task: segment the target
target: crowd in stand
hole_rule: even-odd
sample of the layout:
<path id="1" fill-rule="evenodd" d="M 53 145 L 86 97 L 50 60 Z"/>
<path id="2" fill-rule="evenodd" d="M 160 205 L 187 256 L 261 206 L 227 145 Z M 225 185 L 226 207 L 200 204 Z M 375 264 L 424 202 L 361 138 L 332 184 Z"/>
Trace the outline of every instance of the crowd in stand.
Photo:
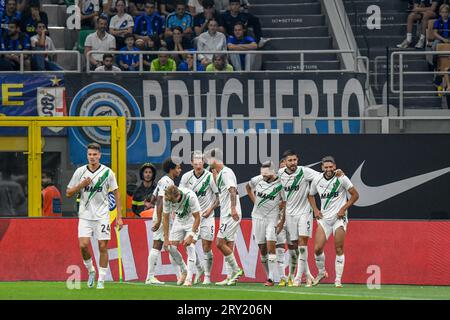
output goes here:
<path id="1" fill-rule="evenodd" d="M 264 45 L 267 40 L 263 38 L 259 18 L 248 12 L 248 2 L 243 0 L 79 0 L 81 28 L 94 30 L 85 38 L 84 49 L 91 70 L 118 71 L 135 71 L 141 68 L 145 71 L 192 71 L 195 66 L 197 71 L 219 70 L 254 70 L 259 68 L 254 55 L 234 53 L 227 55 L 228 51 L 256 50 Z M 0 71 L 11 71 L 20 70 L 20 55 L 6 53 L 10 51 L 35 50 L 55 51 L 55 45 L 48 32 L 48 18 L 46 13 L 42 11 L 39 0 L 1 0 L 0 5 L 0 50 L 6 52 L 0 56 Z M 23 55 L 23 70 L 62 70 L 56 62 L 56 54 Z M 112 57 L 101 54 L 86 54 L 92 50 L 127 52 L 113 55 L 113 65 L 105 64 Z M 224 54 L 211 55 L 207 54 L 196 54 L 195 50 L 204 51 L 224 51 Z M 142 59 L 128 51 L 154 51 L 154 54 L 144 54 Z M 171 51 L 189 51 L 189 54 L 170 54 Z M 194 56 L 199 60 L 194 63 Z"/>
<path id="2" fill-rule="evenodd" d="M 450 51 L 450 24 L 449 20 L 450 6 L 450 0 L 409 0 L 408 9 L 409 13 L 407 20 L 407 32 L 406 37 L 403 42 L 396 47 L 405 49 L 413 46 L 413 29 L 415 23 L 420 23 L 417 33 L 418 37 L 417 41 L 414 47 L 417 49 L 425 49 L 431 51 Z M 448 72 L 450 68 L 450 57 L 443 55 L 432 55 L 430 66 L 432 70 L 438 71 L 442 71 L 442 74 L 436 76 L 434 81 L 436 86 L 439 91 L 450 91 L 450 82 Z"/>
<path id="3" fill-rule="evenodd" d="M 104 58 L 102 54 L 88 54 L 90 69 L 96 71 L 117 71 L 117 67 L 122 71 L 138 71 L 141 67 L 145 71 L 194 71 L 213 71 L 252 70 L 259 69 L 253 54 L 244 54 L 230 53 L 227 51 L 258 50 L 268 41 L 263 37 L 259 18 L 247 11 L 248 2 L 239 0 L 158 0 L 113 0 L 105 1 L 101 7 L 99 1 L 87 0 L 81 2 L 82 27 L 95 27 L 96 31 L 87 36 L 84 46 L 86 55 L 92 50 L 101 51 L 124 51 L 128 53 L 117 54 L 114 60 L 114 65 L 108 67 L 104 65 Z M 195 51 L 223 51 L 223 54 L 196 54 Z M 154 51 L 154 54 L 144 54 L 141 60 L 138 55 L 129 52 Z M 170 51 L 189 51 L 184 54 L 171 54 Z M 216 10 L 217 5 L 223 10 Z"/>

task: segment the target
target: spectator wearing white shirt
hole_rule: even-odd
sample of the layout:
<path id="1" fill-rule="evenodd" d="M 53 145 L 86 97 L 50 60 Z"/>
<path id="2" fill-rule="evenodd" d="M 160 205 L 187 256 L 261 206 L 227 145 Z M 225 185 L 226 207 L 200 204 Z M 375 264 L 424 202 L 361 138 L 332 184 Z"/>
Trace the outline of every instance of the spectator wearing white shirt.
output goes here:
<path id="1" fill-rule="evenodd" d="M 80 0 L 78 4 L 80 8 L 80 12 L 81 26 L 85 28 L 94 28 L 95 26 L 96 21 L 99 15 L 100 9 L 99 0 Z"/>
<path id="2" fill-rule="evenodd" d="M 188 3 L 188 8 L 190 12 L 194 17 L 204 11 L 203 4 L 203 0 L 189 0 Z"/>
<path id="3" fill-rule="evenodd" d="M 114 36 L 116 40 L 116 44 L 117 48 L 122 48 L 125 44 L 124 40 L 125 35 L 133 32 L 134 20 L 131 15 L 125 12 L 126 8 L 126 4 L 125 0 L 117 0 L 115 4 L 115 8 L 117 9 L 117 14 L 112 17 L 109 24 L 109 29 L 110 33 Z"/>
<path id="4" fill-rule="evenodd" d="M 116 66 L 113 65 L 114 58 L 112 54 L 111 54 L 108 53 L 103 55 L 103 59 L 102 60 L 103 64 L 95 69 L 96 72 L 100 71 L 102 72 L 106 72 L 110 71 L 115 72 L 121 72 L 121 69 Z"/>
<path id="5" fill-rule="evenodd" d="M 37 22 L 37 34 L 30 38 L 32 50 L 39 50 L 54 51 L 55 49 L 54 43 L 50 37 L 46 35 L 47 30 L 46 26 L 44 22 Z M 62 68 L 55 63 L 56 59 L 56 54 L 51 55 L 53 61 L 50 61 L 48 55 L 38 54 L 34 54 L 32 57 L 32 70 L 41 71 L 47 70 L 52 71 L 62 70 Z"/>
<path id="6" fill-rule="evenodd" d="M 97 28 L 96 32 L 88 35 L 85 42 L 85 53 L 90 65 L 91 71 L 102 65 L 103 54 L 96 54 L 88 55 L 89 52 L 93 50 L 96 51 L 107 51 L 116 50 L 116 41 L 114 37 L 110 34 L 106 32 L 107 23 L 107 18 L 103 16 L 100 16 L 97 23 Z"/>
<path id="7" fill-rule="evenodd" d="M 208 23 L 208 31 L 203 33 L 198 37 L 197 46 L 197 51 L 227 51 L 227 45 L 226 36 L 222 33 L 218 31 L 218 23 L 215 19 L 211 19 Z M 205 67 L 212 62 L 212 54 L 198 54 L 199 58 L 201 62 Z"/>

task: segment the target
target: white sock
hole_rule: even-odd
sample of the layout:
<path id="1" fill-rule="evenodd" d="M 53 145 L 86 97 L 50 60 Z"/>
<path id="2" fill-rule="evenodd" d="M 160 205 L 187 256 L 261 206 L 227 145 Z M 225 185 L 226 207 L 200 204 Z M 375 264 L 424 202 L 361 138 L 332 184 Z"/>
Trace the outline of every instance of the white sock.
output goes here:
<path id="1" fill-rule="evenodd" d="M 239 267 L 234 256 L 234 255 L 233 251 L 230 255 L 226 256 L 225 255 L 225 259 L 229 265 L 231 269 L 231 272 L 234 273 L 238 271 L 239 269 Z"/>
<path id="2" fill-rule="evenodd" d="M 340 256 L 336 255 L 335 263 L 336 281 L 336 282 L 340 282 L 341 280 L 344 268 L 345 260 L 345 256 L 343 255 Z"/>
<path id="3" fill-rule="evenodd" d="M 297 264 L 298 256 L 298 252 L 297 250 L 293 250 L 289 249 L 289 253 L 290 257 L 289 262 L 290 266 L 289 271 L 289 277 L 293 277 Z"/>
<path id="4" fill-rule="evenodd" d="M 420 40 L 421 40 L 425 39 L 425 35 L 421 34 L 420 36 Z"/>
<path id="5" fill-rule="evenodd" d="M 196 263 L 195 261 L 196 271 L 197 269 L 196 273 L 202 271 L 200 270 L 204 270 L 204 269 L 199 256 L 197 251 L 195 251 Z"/>
<path id="6" fill-rule="evenodd" d="M 266 275 L 269 279 L 269 268 L 268 259 L 268 255 L 261 255 L 261 262 L 263 266 L 266 273 Z"/>
<path id="7" fill-rule="evenodd" d="M 159 254 L 160 256 L 160 251 L 156 249 L 152 248 L 148 256 L 148 265 L 147 280 L 153 277 L 154 277 L 156 268 L 158 262 Z"/>
<path id="8" fill-rule="evenodd" d="M 205 275 L 206 277 L 210 277 L 211 272 L 212 268 L 213 260 L 213 254 L 212 250 L 208 252 L 206 252 L 204 253 L 205 271 Z"/>
<path id="9" fill-rule="evenodd" d="M 298 266 L 296 277 L 296 278 L 301 279 L 303 274 L 307 275 L 306 271 L 307 267 L 307 256 L 308 258 L 307 246 L 299 246 Z"/>
<path id="10" fill-rule="evenodd" d="M 277 266 L 278 272 L 280 279 L 286 279 L 284 262 L 285 250 L 284 248 L 276 248 L 277 262 Z"/>
<path id="11" fill-rule="evenodd" d="M 196 245 L 192 244 L 188 246 L 187 245 L 186 249 L 188 257 L 187 270 L 187 280 L 192 281 L 192 277 L 194 272 L 194 269 L 196 265 L 196 253 L 195 246 Z"/>
<path id="12" fill-rule="evenodd" d="M 316 264 L 319 274 L 319 275 L 323 275 L 325 272 L 325 256 L 323 251 L 320 255 L 315 255 Z"/>
<path id="13" fill-rule="evenodd" d="M 173 265 L 180 268 L 182 273 L 186 272 L 186 265 L 183 260 L 182 256 L 178 250 L 177 246 L 169 245 L 169 253 L 172 258 L 172 265 Z"/>
<path id="14" fill-rule="evenodd" d="M 268 275 L 268 279 L 274 280 L 274 270 L 276 270 L 277 264 L 277 258 L 276 254 L 269 254 L 268 257 L 268 268 L 269 270 Z"/>
<path id="15" fill-rule="evenodd" d="M 108 268 L 105 268 L 99 267 L 99 272 L 98 281 L 105 281 L 105 279 L 107 272 Z"/>
<path id="16" fill-rule="evenodd" d="M 95 268 L 92 261 L 92 258 L 88 259 L 90 260 L 84 260 L 84 264 L 88 271 L 89 272 L 95 272 Z"/>
<path id="17" fill-rule="evenodd" d="M 177 277 L 178 278 L 180 277 L 181 273 L 180 267 L 179 266 L 174 259 L 170 253 L 170 249 L 169 252 L 169 259 Z"/>
<path id="18" fill-rule="evenodd" d="M 232 275 L 233 272 L 231 267 L 225 258 L 226 269 L 227 275 L 227 279 L 230 279 Z"/>
<path id="19" fill-rule="evenodd" d="M 408 42 L 412 42 L 412 33 L 407 33 L 407 40 Z"/>

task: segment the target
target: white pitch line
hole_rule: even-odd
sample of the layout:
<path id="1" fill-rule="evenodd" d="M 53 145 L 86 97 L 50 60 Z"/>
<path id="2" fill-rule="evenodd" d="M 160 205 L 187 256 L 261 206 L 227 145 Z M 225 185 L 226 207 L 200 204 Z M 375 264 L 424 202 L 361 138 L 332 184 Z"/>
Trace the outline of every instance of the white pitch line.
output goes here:
<path id="1" fill-rule="evenodd" d="M 403 300 L 432 300 L 434 299 L 425 298 L 403 297 L 382 296 L 366 295 L 344 294 L 336 293 L 336 294 L 314 291 L 318 289 L 312 289 L 311 292 L 286 291 L 278 290 L 265 290 L 237 288 L 226 288 L 214 286 L 203 287 L 197 286 L 193 286 L 189 289 L 206 290 L 210 289 L 226 291 L 235 290 L 250 292 L 266 293 L 271 292 L 287 294 L 302 295 L 312 295 L 314 294 L 328 296 L 348 297 L 359 298 L 375 298 L 379 299 L 382 298 L 386 299 Z M 125 284 L 135 285 L 142 286 L 163 287 L 180 288 L 187 288 L 182 286 L 168 284 L 162 285 L 147 285 L 144 283 L 126 282 L 122 282 Z"/>

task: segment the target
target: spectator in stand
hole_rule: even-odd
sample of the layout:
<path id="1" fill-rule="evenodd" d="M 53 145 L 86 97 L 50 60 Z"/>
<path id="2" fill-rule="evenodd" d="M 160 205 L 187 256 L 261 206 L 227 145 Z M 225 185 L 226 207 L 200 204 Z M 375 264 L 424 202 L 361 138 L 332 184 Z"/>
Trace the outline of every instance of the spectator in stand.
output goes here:
<path id="1" fill-rule="evenodd" d="M 99 1 L 101 0 L 79 0 L 80 14 L 81 23 L 81 27 L 87 29 L 94 29 L 96 25 L 97 20 L 100 14 L 100 8 Z"/>
<path id="2" fill-rule="evenodd" d="M 226 38 L 224 34 L 218 31 L 218 23 L 215 19 L 211 19 L 208 24 L 208 31 L 203 33 L 198 37 L 197 46 L 197 51 L 227 51 L 227 43 Z M 211 63 L 212 63 L 212 59 L 213 55 L 211 54 L 206 54 L 200 53 L 199 58 L 201 62 L 205 67 Z"/>
<path id="3" fill-rule="evenodd" d="M 102 5 L 102 12 L 110 17 L 115 15 L 118 13 L 117 6 L 117 1 L 119 0 L 100 0 L 103 2 Z M 128 8 L 128 0 L 124 0 L 125 2 L 124 7 L 127 8 Z"/>
<path id="4" fill-rule="evenodd" d="M 136 17 L 140 15 L 143 15 L 145 11 L 144 9 L 145 7 L 146 0 L 129 0 L 128 9 L 129 7 L 129 13 L 134 17 Z"/>
<path id="5" fill-rule="evenodd" d="M 139 55 L 135 54 L 120 54 L 119 57 L 119 64 L 120 68 L 124 71 L 138 71 L 139 69 Z M 122 50 L 119 51 L 140 51 L 139 49 L 135 47 L 135 37 L 134 35 L 130 33 L 125 36 L 125 40 L 126 46 L 120 49 Z"/>
<path id="6" fill-rule="evenodd" d="M 206 71 L 209 72 L 225 71 L 228 72 L 234 71 L 232 65 L 228 63 L 226 54 L 219 54 L 215 53 L 213 57 L 213 63 L 209 64 L 206 68 Z"/>
<path id="7" fill-rule="evenodd" d="M 98 66 L 95 70 L 97 72 L 109 72 L 107 71 L 119 72 L 122 70 L 121 69 L 113 65 L 114 60 L 114 56 L 112 54 L 108 53 L 105 54 L 103 54 L 102 65 Z"/>
<path id="8" fill-rule="evenodd" d="M 11 19 L 8 24 L 8 34 L 4 37 L 2 46 L 4 51 L 16 51 L 31 50 L 31 46 L 29 37 L 24 33 L 20 32 L 19 20 Z M 13 66 L 14 70 L 20 70 L 20 54 L 5 54 L 5 59 L 9 61 Z M 31 70 L 30 56 L 25 54 L 23 59 L 24 65 L 24 70 L 29 71 Z"/>
<path id="9" fill-rule="evenodd" d="M 148 0 L 145 4 L 145 14 L 140 16 L 136 17 L 135 22 L 133 33 L 135 34 L 137 39 L 143 39 L 147 46 L 151 37 L 155 35 L 161 37 L 163 33 L 164 23 L 163 19 L 155 9 L 155 1 Z"/>
<path id="10" fill-rule="evenodd" d="M 228 51 L 235 51 L 256 50 L 257 48 L 256 40 L 249 36 L 245 35 L 245 30 L 243 24 L 239 22 L 237 22 L 234 27 L 234 35 L 228 37 Z M 254 66 L 255 60 L 255 54 L 230 54 L 230 60 L 234 68 L 234 70 L 239 71 L 245 70 L 246 71 L 255 70 Z"/>
<path id="11" fill-rule="evenodd" d="M 37 34 L 31 37 L 31 46 L 33 50 L 41 50 L 52 51 L 56 50 L 53 42 L 51 38 L 47 34 L 47 29 L 45 23 L 41 21 L 37 23 Z M 54 71 L 63 70 L 60 66 L 56 64 L 56 54 L 51 55 L 52 61 L 50 61 L 48 54 L 33 54 L 31 60 L 32 66 L 32 70 L 43 71 L 47 70 L 50 71 Z"/>
<path id="12" fill-rule="evenodd" d="M 167 48 L 163 47 L 159 50 L 158 58 L 154 59 L 151 63 L 151 71 L 165 72 L 170 71 L 176 71 L 177 66 L 175 60 L 169 57 L 168 51 Z"/>
<path id="13" fill-rule="evenodd" d="M 151 37 L 149 41 L 147 47 L 143 39 L 138 39 L 135 41 L 135 45 L 139 50 L 140 51 L 155 51 L 155 54 L 144 54 L 143 57 L 143 70 L 146 71 L 150 71 L 151 67 L 151 62 L 158 57 L 157 56 L 156 52 L 161 48 L 161 43 L 159 38 L 156 34 L 155 36 Z"/>
<path id="14" fill-rule="evenodd" d="M 125 12 L 126 8 L 126 4 L 125 0 L 117 0 L 115 3 L 115 7 L 117 10 L 117 14 L 113 16 L 110 20 L 109 27 L 109 32 L 114 36 L 116 40 L 116 44 L 117 48 L 122 48 L 125 44 L 125 35 L 133 32 L 134 22 L 133 18 L 129 14 Z"/>
<path id="15" fill-rule="evenodd" d="M 216 9 L 221 12 L 225 12 L 225 11 L 230 9 L 229 7 L 230 1 L 228 0 L 214 0 L 215 6 Z M 248 9 L 248 8 L 250 5 L 251 4 L 247 1 L 249 0 L 242 0 L 241 3 L 241 11 L 249 10 Z"/>
<path id="16" fill-rule="evenodd" d="M 42 188 L 41 195 L 42 193 L 42 216 L 47 217 L 62 217 L 62 212 L 61 208 L 62 200 L 61 194 L 57 187 L 54 185 L 52 172 L 48 171 L 43 171 L 41 180 Z"/>
<path id="17" fill-rule="evenodd" d="M 5 11 L 1 12 L 0 19 L 2 32 L 7 33 L 9 23 L 13 20 L 18 22 L 20 23 L 22 17 L 22 13 L 21 12 L 17 10 L 17 4 L 16 0 L 6 0 L 6 4 Z"/>
<path id="18" fill-rule="evenodd" d="M 207 31 L 207 24 L 209 20 L 214 19 L 218 22 L 219 26 L 218 31 L 225 33 L 225 29 L 224 29 L 222 20 L 219 12 L 215 10 L 214 5 L 214 0 L 203 0 L 202 3 L 203 7 L 203 11 L 195 16 L 194 21 L 194 27 L 195 35 L 198 36 L 203 32 Z"/>
<path id="19" fill-rule="evenodd" d="M 161 14 L 167 17 L 169 15 L 175 11 L 175 2 L 178 0 L 162 0 L 161 3 L 161 11 L 160 9 Z M 183 1 L 187 6 L 187 1 L 189 0 L 183 0 Z"/>
<path id="20" fill-rule="evenodd" d="M 178 65 L 177 70 L 178 71 L 194 71 L 194 54 L 192 53 L 187 53 L 189 54 L 185 54 L 185 59 Z M 205 68 L 203 64 L 201 64 L 201 62 L 197 60 L 196 67 L 196 71 L 205 71 Z M 194 50 L 189 50 L 192 51 Z"/>
<path id="21" fill-rule="evenodd" d="M 259 19 L 255 16 L 249 13 L 240 11 L 241 4 L 239 0 L 230 0 L 230 10 L 228 10 L 222 14 L 222 18 L 225 30 L 227 35 L 232 35 L 234 31 L 234 26 L 238 21 L 242 23 L 246 29 L 252 28 L 253 33 L 257 42 L 259 48 L 261 48 L 267 43 L 268 39 L 263 38 L 262 33 L 261 25 Z"/>
<path id="22" fill-rule="evenodd" d="M 37 31 L 37 26 L 38 22 L 43 22 L 48 27 L 48 18 L 47 14 L 40 9 L 40 5 L 39 0 L 32 0 L 30 3 L 30 8 L 23 16 L 21 20 L 21 31 L 27 33 L 30 38 L 35 35 L 36 35 Z"/>
<path id="23" fill-rule="evenodd" d="M 399 48 L 407 48 L 411 46 L 412 40 L 412 34 L 414 23 L 418 21 L 421 22 L 422 28 L 420 37 L 415 47 L 415 48 L 420 49 L 425 48 L 426 36 L 426 30 L 428 25 L 428 21 L 437 17 L 436 11 L 438 10 L 438 0 L 415 0 L 414 6 L 411 13 L 409 15 L 407 21 L 407 32 L 406 39 L 401 43 L 396 46 Z"/>
<path id="24" fill-rule="evenodd" d="M 188 0 L 188 9 L 189 11 L 194 17 L 204 11 L 203 5 L 202 5 L 204 0 Z"/>
<path id="25" fill-rule="evenodd" d="M 177 26 L 173 28 L 172 33 L 172 37 L 168 39 L 167 43 L 167 47 L 169 51 L 185 51 L 191 49 L 192 47 L 191 41 L 190 41 L 183 36 L 183 31 L 181 27 Z M 183 57 L 182 54 L 176 54 L 172 56 L 178 64 L 182 61 L 183 61 Z"/>
<path id="26" fill-rule="evenodd" d="M 97 23 L 97 29 L 95 33 L 90 34 L 86 37 L 85 44 L 85 53 L 88 60 L 90 64 L 90 69 L 93 70 L 98 67 L 102 65 L 103 61 L 103 54 L 96 54 L 88 55 L 89 52 L 93 50 L 100 51 L 107 51 L 116 50 L 116 42 L 114 36 L 106 32 L 107 24 L 108 22 L 106 16 L 99 16 Z"/>
<path id="27" fill-rule="evenodd" d="M 432 46 L 432 51 L 436 51 L 437 45 L 441 43 L 450 43 L 450 33 L 449 28 L 450 30 L 449 16 L 450 6 L 446 4 L 442 4 L 439 9 L 440 18 L 436 20 L 433 26 L 433 33 L 434 39 Z"/>
<path id="28" fill-rule="evenodd" d="M 168 15 L 166 21 L 165 40 L 172 36 L 172 29 L 176 26 L 180 26 L 183 30 L 183 35 L 191 41 L 193 37 L 193 18 L 191 14 L 186 9 L 186 5 L 184 0 L 177 0 L 175 3 L 175 11 Z"/>

